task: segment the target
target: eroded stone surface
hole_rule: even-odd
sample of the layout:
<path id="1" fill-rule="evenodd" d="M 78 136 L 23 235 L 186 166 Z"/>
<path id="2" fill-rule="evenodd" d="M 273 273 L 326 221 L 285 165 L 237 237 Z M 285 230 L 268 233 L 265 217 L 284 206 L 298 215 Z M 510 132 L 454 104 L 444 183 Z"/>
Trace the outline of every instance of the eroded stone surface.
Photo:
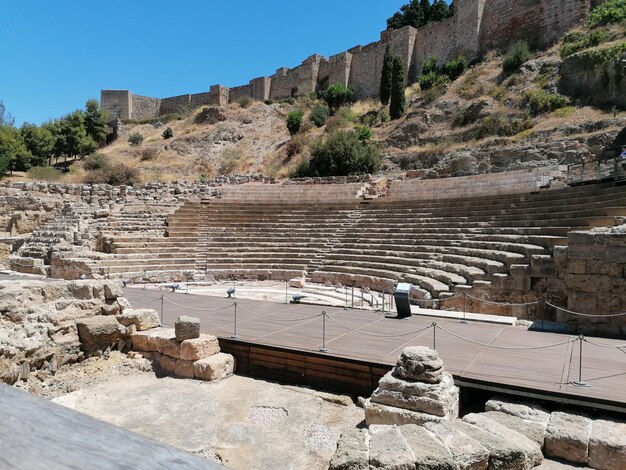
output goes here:
<path id="1" fill-rule="evenodd" d="M 369 427 L 370 435 L 370 449 L 369 454 L 370 468 L 374 469 L 397 470 L 415 470 L 414 462 L 415 458 L 411 449 L 397 426 L 381 426 L 375 425 Z"/>
<path id="2" fill-rule="evenodd" d="M 220 349 L 218 341 L 216 337 L 211 335 L 203 334 L 198 338 L 185 340 L 181 343 L 180 350 L 180 357 L 181 359 L 194 361 L 208 357 L 218 353 Z"/>
<path id="3" fill-rule="evenodd" d="M 427 423 L 423 426 L 430 431 L 446 446 L 454 461 L 458 466 L 460 470 L 486 470 L 488 466 L 490 453 L 479 441 L 462 432 L 458 429 L 448 423 Z"/>
<path id="4" fill-rule="evenodd" d="M 413 453 L 415 466 L 421 470 L 456 470 L 457 467 L 448 448 L 433 434 L 425 428 L 417 425 L 406 425 L 399 428 L 406 441 Z"/>
<path id="5" fill-rule="evenodd" d="M 369 470 L 369 434 L 367 429 L 363 429 L 351 428 L 341 434 L 335 454 L 330 463 L 329 470 Z"/>
<path id="6" fill-rule="evenodd" d="M 418 412 L 392 406 L 389 406 L 373 402 L 368 398 L 364 403 L 366 422 L 370 425 L 376 424 L 379 425 L 399 425 L 415 424 L 420 425 L 431 422 L 445 422 L 450 420 L 450 415 L 442 417 L 426 413 Z"/>
<path id="7" fill-rule="evenodd" d="M 397 361 L 395 369 L 395 375 L 399 378 L 407 380 L 424 382 L 436 384 L 441 382 L 443 378 L 443 362 L 436 351 L 430 348 L 421 346 L 414 346 L 404 348 Z"/>
<path id="8" fill-rule="evenodd" d="M 498 411 L 491 411 L 480 414 L 494 421 L 525 436 L 532 441 L 536 443 L 539 447 L 543 447 L 544 443 L 547 426 L 547 422 L 543 423 L 535 421 L 520 418 L 520 417 Z"/>
<path id="9" fill-rule="evenodd" d="M 126 309 L 122 314 L 117 316 L 118 321 L 125 326 L 135 325 L 138 331 L 145 331 L 160 326 L 159 313 L 152 309 Z"/>
<path id="10" fill-rule="evenodd" d="M 588 462 L 589 466 L 596 469 L 605 470 L 619 469 L 626 468 L 626 423 L 599 419 L 593 422 L 589 443 L 589 457 Z"/>
<path id="11" fill-rule="evenodd" d="M 211 381 L 221 379 L 234 374 L 235 362 L 233 355 L 222 353 L 218 353 L 207 358 L 199 360 L 193 363 L 194 376 L 199 379 Z"/>
<path id="12" fill-rule="evenodd" d="M 589 457 L 589 441 L 591 433 L 592 423 L 590 419 L 584 416 L 569 413 L 555 412 L 551 416 L 547 429 L 545 443 L 545 452 L 546 456 L 561 458 L 571 462 L 587 464 Z"/>
<path id="13" fill-rule="evenodd" d="M 178 318 L 175 324 L 175 337 L 177 341 L 181 342 L 185 340 L 198 338 L 200 335 L 200 319 L 196 317 L 182 316 Z"/>

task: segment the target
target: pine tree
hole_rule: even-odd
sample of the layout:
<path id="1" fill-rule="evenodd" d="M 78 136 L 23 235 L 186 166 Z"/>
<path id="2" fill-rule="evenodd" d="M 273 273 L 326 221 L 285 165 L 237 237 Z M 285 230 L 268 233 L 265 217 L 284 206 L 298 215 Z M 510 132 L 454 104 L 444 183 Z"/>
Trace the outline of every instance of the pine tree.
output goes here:
<path id="1" fill-rule="evenodd" d="M 424 20 L 423 21 L 424 24 L 430 21 L 431 21 L 431 7 L 430 0 L 420 0 L 420 9 L 421 9 Z"/>
<path id="2" fill-rule="evenodd" d="M 389 45 L 387 45 L 383 61 L 383 65 L 381 74 L 380 91 L 380 100 L 383 105 L 388 105 L 390 100 L 392 84 L 393 57 L 392 57 Z"/>
<path id="3" fill-rule="evenodd" d="M 96 99 L 89 99 L 86 104 L 86 109 L 84 115 L 84 125 L 87 135 L 93 139 L 98 144 L 102 144 L 105 140 L 107 134 L 105 113 L 100 108 Z"/>
<path id="4" fill-rule="evenodd" d="M 397 119 L 405 113 L 406 109 L 405 89 L 404 66 L 402 58 L 398 56 L 393 58 L 392 81 L 392 85 L 390 103 L 390 115 L 391 119 Z"/>

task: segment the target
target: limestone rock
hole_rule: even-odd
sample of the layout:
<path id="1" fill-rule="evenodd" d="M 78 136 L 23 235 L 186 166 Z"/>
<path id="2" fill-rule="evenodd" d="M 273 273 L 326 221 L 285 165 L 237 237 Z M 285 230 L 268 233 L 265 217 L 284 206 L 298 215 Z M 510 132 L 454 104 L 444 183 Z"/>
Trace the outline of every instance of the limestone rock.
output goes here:
<path id="1" fill-rule="evenodd" d="M 335 454 L 330 463 L 329 470 L 369 470 L 369 452 L 368 448 L 369 434 L 366 429 L 351 428 L 341 434 Z"/>
<path id="2" fill-rule="evenodd" d="M 432 432 L 448 449 L 454 461 L 458 466 L 459 470 L 486 470 L 488 466 L 490 453 L 480 442 L 447 423 L 439 423 L 431 422 L 425 424 L 424 428 Z"/>
<path id="3" fill-rule="evenodd" d="M 76 324 L 81 345 L 81 349 L 89 355 L 99 349 L 105 349 L 122 338 L 124 330 L 123 328 L 114 317 L 106 316 L 97 316 L 92 318 L 87 318 L 79 320 Z"/>
<path id="4" fill-rule="evenodd" d="M 149 335 L 150 341 L 149 346 L 150 350 L 176 359 L 180 359 L 180 343 L 177 342 L 174 336 L 174 331 L 171 329 L 161 329 L 153 332 Z"/>
<path id="5" fill-rule="evenodd" d="M 603 470 L 609 470 L 621 468 L 626 468 L 626 423 L 622 422 L 610 421 L 598 419 L 593 422 L 589 445 L 589 466 L 596 469 Z"/>
<path id="6" fill-rule="evenodd" d="M 364 403 L 365 418 L 368 425 L 406 425 L 411 424 L 422 425 L 426 423 L 434 422 L 438 423 L 448 421 L 451 416 L 442 417 L 429 414 L 381 404 L 372 402 L 369 398 Z"/>
<path id="7" fill-rule="evenodd" d="M 521 434 L 510 429 L 480 414 L 468 414 L 461 420 L 452 424 L 462 432 L 477 440 L 490 451 L 489 468 L 513 470 L 528 470 L 540 464 L 543 459 L 540 447 Z"/>
<path id="8" fill-rule="evenodd" d="M 494 398 L 486 402 L 485 407 L 485 411 L 497 411 L 521 418 L 527 420 L 538 422 L 547 425 L 550 418 L 550 413 L 540 406 L 532 403 L 516 403 L 508 402 L 498 398 Z"/>
<path id="9" fill-rule="evenodd" d="M 175 367 L 174 374 L 181 377 L 190 378 L 194 378 L 194 363 L 195 362 L 181 359 L 177 359 Z"/>
<path id="10" fill-rule="evenodd" d="M 186 360 L 194 361 L 208 357 L 218 353 L 220 349 L 217 337 L 209 335 L 203 334 L 198 338 L 185 340 L 181 343 L 180 352 L 180 358 Z"/>
<path id="11" fill-rule="evenodd" d="M 589 456 L 589 443 L 592 426 L 591 420 L 584 416 L 574 414 L 559 412 L 554 412 L 551 416 L 547 429 L 545 443 L 545 452 L 546 456 L 561 458 L 571 462 L 587 464 Z"/>
<path id="12" fill-rule="evenodd" d="M 199 360 L 193 363 L 194 377 L 199 379 L 211 381 L 221 379 L 229 376 L 234 373 L 235 361 L 233 355 L 222 353 L 219 353 L 204 359 Z"/>
<path id="13" fill-rule="evenodd" d="M 122 313 L 126 310 L 128 310 L 132 309 L 132 307 L 130 303 L 127 299 L 123 297 L 120 297 L 116 299 Z"/>
<path id="14" fill-rule="evenodd" d="M 175 324 L 175 336 L 177 341 L 181 342 L 185 340 L 198 338 L 200 335 L 200 320 L 196 317 L 182 316 L 178 318 Z"/>
<path id="15" fill-rule="evenodd" d="M 411 449 L 397 426 L 383 426 L 375 425 L 369 427 L 370 433 L 370 468 L 375 469 L 414 470 L 415 466 L 414 462 L 415 458 Z"/>
<path id="16" fill-rule="evenodd" d="M 523 419 L 519 417 L 498 411 L 491 411 L 480 414 L 500 424 L 525 436 L 532 441 L 536 443 L 539 447 L 543 447 L 544 443 L 547 426 L 547 422 L 544 423 Z"/>
<path id="17" fill-rule="evenodd" d="M 102 304 L 101 309 L 101 315 L 109 316 L 116 315 L 120 313 L 120 309 L 119 304 L 115 303 L 111 304 Z"/>
<path id="18" fill-rule="evenodd" d="M 305 278 L 299 277 L 297 278 L 293 278 L 288 281 L 289 287 L 297 288 L 301 289 L 305 287 Z"/>
<path id="19" fill-rule="evenodd" d="M 160 324 L 159 316 L 158 312 L 152 309 L 126 309 L 121 315 L 117 316 L 117 320 L 124 326 L 135 325 L 138 331 L 143 331 L 158 327 Z"/>
<path id="20" fill-rule="evenodd" d="M 422 427 L 417 425 L 412 424 L 403 426 L 399 428 L 407 443 L 413 452 L 414 458 L 414 462 L 417 468 L 425 470 L 456 470 L 457 467 L 447 447 L 429 431 Z"/>
<path id="21" fill-rule="evenodd" d="M 72 296 L 78 299 L 88 300 L 93 298 L 93 285 L 92 281 L 73 281 L 68 284 L 67 288 Z"/>
<path id="22" fill-rule="evenodd" d="M 413 346 L 404 348 L 397 361 L 395 369 L 395 376 L 406 380 L 426 382 L 435 384 L 440 383 L 443 377 L 443 362 L 439 357 L 437 351 L 423 346 Z"/>
<path id="23" fill-rule="evenodd" d="M 444 417 L 458 405 L 458 388 L 454 386 L 453 379 L 450 374 L 444 373 L 441 383 L 433 384 L 429 383 L 404 381 L 394 376 L 393 370 L 384 376 L 379 382 L 379 387 L 372 393 L 371 402 L 431 414 L 437 416 Z"/>
<path id="24" fill-rule="evenodd" d="M 111 301 L 120 298 L 118 297 L 123 297 L 123 292 L 121 287 L 118 282 L 105 282 L 103 286 L 104 288 L 104 294 L 105 300 Z"/>
<path id="25" fill-rule="evenodd" d="M 135 351 L 146 352 L 151 351 L 150 345 L 151 337 L 151 332 L 136 332 L 131 337 L 132 343 L 132 347 Z"/>

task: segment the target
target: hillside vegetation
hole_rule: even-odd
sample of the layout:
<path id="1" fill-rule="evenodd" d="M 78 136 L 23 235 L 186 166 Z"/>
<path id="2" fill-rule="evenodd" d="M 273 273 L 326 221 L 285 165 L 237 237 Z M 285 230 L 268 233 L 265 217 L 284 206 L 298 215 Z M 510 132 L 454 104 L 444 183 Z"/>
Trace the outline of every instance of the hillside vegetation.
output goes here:
<path id="1" fill-rule="evenodd" d="M 131 121 L 120 123 L 115 140 L 89 157 L 71 160 L 64 173 L 35 165 L 29 171 L 15 174 L 12 178 L 88 182 L 128 183 L 155 180 L 210 180 L 222 175 L 262 174 L 267 177 L 315 176 L 420 170 L 426 178 L 504 170 L 545 164 L 572 163 L 612 156 L 624 142 L 625 114 L 622 94 L 625 84 L 623 63 L 626 59 L 626 0 L 609 0 L 593 11 L 587 23 L 565 35 L 561 42 L 546 51 L 531 51 L 525 43 L 519 43 L 500 54 L 492 53 L 472 65 L 462 56 L 443 64 L 434 56 L 424 62 L 418 82 L 405 88 L 401 60 L 386 55 L 381 90 L 386 105 L 377 100 L 352 102 L 350 89 L 334 83 L 319 96 L 302 96 L 274 102 L 254 102 L 248 99 L 218 108 L 180 109 L 180 113 L 141 123 Z"/>

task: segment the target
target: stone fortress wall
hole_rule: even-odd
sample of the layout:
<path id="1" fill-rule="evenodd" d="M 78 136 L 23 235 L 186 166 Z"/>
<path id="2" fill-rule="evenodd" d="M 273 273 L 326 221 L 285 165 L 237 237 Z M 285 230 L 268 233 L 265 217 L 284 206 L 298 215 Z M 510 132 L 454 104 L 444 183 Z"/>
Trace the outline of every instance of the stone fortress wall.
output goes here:
<path id="1" fill-rule="evenodd" d="M 388 44 L 394 54 L 403 57 L 407 83 L 416 81 L 424 59 L 435 54 L 441 62 L 462 54 L 469 58 L 477 58 L 489 50 L 503 47 L 522 38 L 537 47 L 544 47 L 556 41 L 562 34 L 585 18 L 592 5 L 602 2 L 598 0 L 455 0 L 454 5 L 454 16 L 438 23 L 431 23 L 419 29 L 408 26 L 398 30 L 388 30 L 381 33 L 381 39 L 365 46 L 358 46 L 327 58 L 317 54 L 310 56 L 295 68 L 280 67 L 273 76 L 255 78 L 246 85 L 230 88 L 220 85 L 213 85 L 208 92 L 159 99 L 136 95 L 128 90 L 101 90 L 101 103 L 104 110 L 113 118 L 141 120 L 148 119 L 202 105 L 223 105 L 247 98 L 258 100 L 277 99 L 310 93 L 337 82 L 354 87 L 358 99 L 377 96 L 385 48 Z"/>

